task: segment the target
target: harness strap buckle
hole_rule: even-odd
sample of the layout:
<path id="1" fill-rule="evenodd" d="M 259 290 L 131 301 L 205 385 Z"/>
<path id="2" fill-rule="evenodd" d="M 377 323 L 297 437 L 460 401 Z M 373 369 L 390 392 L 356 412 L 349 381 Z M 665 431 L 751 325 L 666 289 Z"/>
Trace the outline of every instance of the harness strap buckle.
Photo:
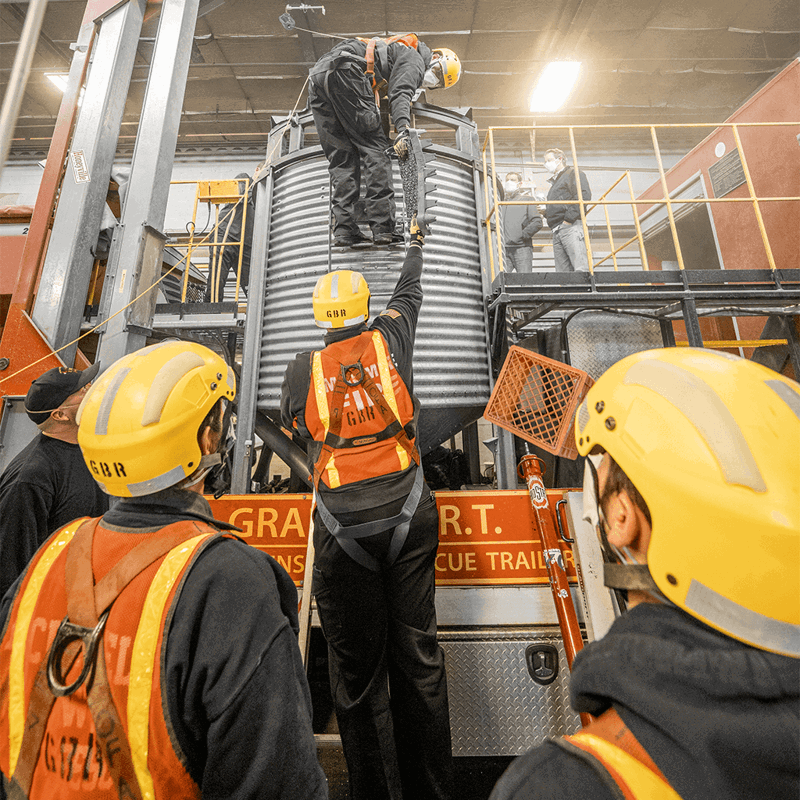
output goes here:
<path id="1" fill-rule="evenodd" d="M 110 609 L 107 609 L 101 616 L 96 626 L 90 629 L 70 622 L 68 616 L 63 619 L 58 629 L 48 657 L 47 668 L 47 678 L 48 686 L 53 695 L 60 697 L 71 695 L 82 685 L 94 675 L 97 661 L 98 649 Z M 82 643 L 84 654 L 84 662 L 80 675 L 72 684 L 66 684 L 66 678 L 74 662 L 64 671 L 62 667 L 67 648 L 78 640 Z"/>

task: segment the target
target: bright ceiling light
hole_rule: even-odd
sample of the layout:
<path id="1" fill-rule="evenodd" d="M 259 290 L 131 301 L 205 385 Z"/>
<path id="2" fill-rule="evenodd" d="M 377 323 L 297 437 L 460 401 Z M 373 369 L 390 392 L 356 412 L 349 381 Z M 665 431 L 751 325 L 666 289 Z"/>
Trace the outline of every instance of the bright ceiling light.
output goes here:
<path id="1" fill-rule="evenodd" d="M 565 62 L 552 62 L 545 67 L 531 96 L 530 107 L 531 112 L 546 112 L 558 110 L 566 100 L 573 88 L 580 70 L 581 62 Z"/>
<path id="2" fill-rule="evenodd" d="M 62 93 L 66 91 L 67 85 L 68 74 L 46 73 L 45 75 Z"/>

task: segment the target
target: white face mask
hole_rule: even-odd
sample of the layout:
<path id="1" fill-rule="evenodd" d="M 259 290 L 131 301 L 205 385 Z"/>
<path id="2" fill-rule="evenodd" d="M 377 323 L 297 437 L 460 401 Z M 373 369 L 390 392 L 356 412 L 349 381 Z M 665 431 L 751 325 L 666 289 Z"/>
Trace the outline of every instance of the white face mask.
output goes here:
<path id="1" fill-rule="evenodd" d="M 555 173 L 558 167 L 560 162 L 557 160 L 546 160 L 544 163 L 547 170 L 552 173 Z"/>
<path id="2" fill-rule="evenodd" d="M 518 183 L 514 181 L 507 181 L 503 184 L 504 190 L 508 193 L 516 192 L 519 187 Z"/>
<path id="3" fill-rule="evenodd" d="M 423 78 L 422 87 L 430 89 L 437 88 L 439 84 L 439 79 L 432 68 L 427 70 Z"/>

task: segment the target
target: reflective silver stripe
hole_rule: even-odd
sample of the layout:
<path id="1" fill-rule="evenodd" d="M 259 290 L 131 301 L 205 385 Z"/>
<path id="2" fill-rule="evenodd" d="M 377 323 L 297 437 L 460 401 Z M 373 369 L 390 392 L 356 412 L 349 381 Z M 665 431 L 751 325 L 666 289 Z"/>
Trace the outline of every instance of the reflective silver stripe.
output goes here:
<path id="1" fill-rule="evenodd" d="M 127 488 L 130 492 L 132 496 L 136 497 L 151 494 L 174 485 L 187 476 L 181 466 L 176 466 L 167 472 L 153 478 L 137 483 L 128 484 Z"/>
<path id="2" fill-rule="evenodd" d="M 353 271 L 351 275 L 351 292 L 354 296 L 358 293 L 359 285 L 361 277 L 361 273 Z"/>
<path id="3" fill-rule="evenodd" d="M 141 422 L 143 427 L 159 421 L 164 407 L 171 393 L 180 380 L 192 370 L 203 366 L 205 361 L 199 354 L 191 352 L 182 352 L 175 356 L 161 367 L 151 383 L 144 406 Z"/>
<path id="4" fill-rule="evenodd" d="M 339 281 L 339 273 L 334 273 L 331 280 L 330 299 L 338 299 L 339 293 L 339 289 L 338 285 Z"/>
<path id="5" fill-rule="evenodd" d="M 696 580 L 692 580 L 685 602 L 686 608 L 733 636 L 759 647 L 794 657 L 800 657 L 800 625 L 779 621 L 748 609 L 723 596 Z"/>
<path id="6" fill-rule="evenodd" d="M 235 379 L 235 374 L 231 367 L 228 365 L 227 376 L 227 380 L 228 386 L 232 388 L 236 386 Z"/>
<path id="7" fill-rule="evenodd" d="M 588 409 L 587 401 L 584 400 L 579 407 L 577 414 L 576 421 L 579 433 L 582 433 L 588 422 L 589 422 L 590 416 Z"/>
<path id="8" fill-rule="evenodd" d="M 117 394 L 120 388 L 122 383 L 130 372 L 132 368 L 126 367 L 118 371 L 114 376 L 105 392 L 103 399 L 98 410 L 95 426 L 95 435 L 107 435 L 109 418 Z"/>
<path id="9" fill-rule="evenodd" d="M 682 367 L 655 361 L 641 361 L 632 365 L 627 372 L 623 382 L 628 385 L 638 385 L 656 392 L 683 414 L 703 439 L 720 465 L 725 481 L 730 484 L 740 485 L 761 492 L 766 491 L 766 485 L 750 449 L 738 424 L 717 393 L 703 380 Z"/>
<path id="10" fill-rule="evenodd" d="M 800 419 L 800 393 L 790 385 L 782 381 L 776 380 L 767 380 L 765 383 L 787 404 L 792 412 Z"/>

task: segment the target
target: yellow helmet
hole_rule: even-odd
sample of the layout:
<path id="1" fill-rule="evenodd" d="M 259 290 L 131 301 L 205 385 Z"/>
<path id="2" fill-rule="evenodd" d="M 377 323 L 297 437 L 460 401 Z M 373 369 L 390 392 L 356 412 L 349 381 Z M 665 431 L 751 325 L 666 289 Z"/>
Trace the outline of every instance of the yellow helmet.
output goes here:
<path id="1" fill-rule="evenodd" d="M 432 50 L 432 54 L 439 57 L 434 63 L 441 64 L 443 85 L 444 88 L 450 88 L 459 80 L 461 72 L 461 64 L 457 55 L 451 50 L 447 48 L 437 48 Z"/>
<path id="2" fill-rule="evenodd" d="M 313 295 L 313 311 L 316 325 L 323 328 L 340 328 L 353 326 L 367 321 L 369 314 L 369 304 L 370 294 L 368 284 L 360 272 L 348 270 L 338 270 L 322 275 L 317 281 Z"/>
<path id="3" fill-rule="evenodd" d="M 78 411 L 78 442 L 91 474 L 107 494 L 122 497 L 149 495 L 176 484 L 199 469 L 201 456 L 197 435 L 201 423 L 219 398 L 233 399 L 235 395 L 235 378 L 233 372 L 221 357 L 202 345 L 179 341 L 165 341 L 130 354 L 116 361 L 92 386 L 84 398 Z"/>
<path id="4" fill-rule="evenodd" d="M 661 593 L 671 602 L 712 627 L 760 649 L 800 657 L 800 474 L 797 445 L 800 440 L 800 385 L 763 366 L 732 355 L 695 348 L 669 348 L 632 354 L 608 369 L 591 388 L 576 415 L 575 434 L 579 453 L 585 456 L 598 444 L 617 462 L 641 494 L 651 512 L 652 528 L 647 557 L 649 573 Z"/>

